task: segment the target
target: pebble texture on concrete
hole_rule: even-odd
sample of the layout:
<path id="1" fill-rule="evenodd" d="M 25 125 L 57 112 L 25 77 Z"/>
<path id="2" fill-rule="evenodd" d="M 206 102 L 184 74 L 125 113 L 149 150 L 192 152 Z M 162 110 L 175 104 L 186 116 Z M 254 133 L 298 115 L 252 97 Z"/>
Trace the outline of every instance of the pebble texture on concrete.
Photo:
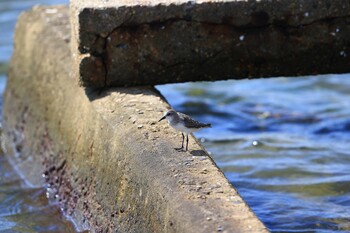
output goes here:
<path id="1" fill-rule="evenodd" d="M 343 73 L 350 72 L 350 2 L 346 0 L 299 0 L 223 1 L 127 1 L 111 0 L 107 1 L 93 0 L 71 0 L 71 16 L 73 38 L 72 49 L 80 83 L 85 86 L 129 86 L 194 81 L 304 75 L 331 73 Z"/>
<path id="2" fill-rule="evenodd" d="M 8 82 L 4 96 L 3 113 L 4 140 L 6 153 L 33 185 L 47 185 L 49 194 L 56 198 L 67 215 L 75 220 L 80 229 L 91 229 L 91 232 L 225 232 L 268 232 L 264 225 L 259 221 L 201 146 L 191 137 L 190 142 L 192 151 L 185 153 L 176 152 L 173 148 L 179 145 L 179 135 L 166 124 L 158 124 L 157 121 L 169 107 L 165 100 L 152 88 L 111 88 L 100 92 L 79 87 L 72 76 L 72 59 L 69 47 L 70 31 L 68 20 L 68 9 L 64 7 L 37 7 L 31 11 L 20 16 L 16 29 L 14 54 L 11 62 Z"/>

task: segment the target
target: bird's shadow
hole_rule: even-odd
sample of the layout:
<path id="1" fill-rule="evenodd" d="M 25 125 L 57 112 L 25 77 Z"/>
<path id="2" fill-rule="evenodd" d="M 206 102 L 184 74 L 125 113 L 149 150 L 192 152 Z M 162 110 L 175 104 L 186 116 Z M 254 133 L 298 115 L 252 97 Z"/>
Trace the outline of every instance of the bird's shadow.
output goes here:
<path id="1" fill-rule="evenodd" d="M 193 156 L 207 156 L 208 154 L 203 150 L 193 150 L 189 153 Z"/>

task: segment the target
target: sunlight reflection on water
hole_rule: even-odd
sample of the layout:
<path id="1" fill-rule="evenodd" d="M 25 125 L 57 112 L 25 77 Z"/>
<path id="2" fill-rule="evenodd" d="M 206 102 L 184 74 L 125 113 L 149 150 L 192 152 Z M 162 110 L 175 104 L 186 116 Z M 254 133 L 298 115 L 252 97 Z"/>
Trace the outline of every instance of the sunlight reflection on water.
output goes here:
<path id="1" fill-rule="evenodd" d="M 212 123 L 213 127 L 196 133 L 198 137 L 205 138 L 203 143 L 218 165 L 263 222 L 274 232 L 350 232 L 350 226 L 350 153 L 349 149 L 350 135 L 350 74 L 345 75 L 330 75 L 300 78 L 283 78 L 242 81 L 226 81 L 211 83 L 199 83 L 164 85 L 157 87 L 175 109 L 190 115 L 201 121 Z"/>

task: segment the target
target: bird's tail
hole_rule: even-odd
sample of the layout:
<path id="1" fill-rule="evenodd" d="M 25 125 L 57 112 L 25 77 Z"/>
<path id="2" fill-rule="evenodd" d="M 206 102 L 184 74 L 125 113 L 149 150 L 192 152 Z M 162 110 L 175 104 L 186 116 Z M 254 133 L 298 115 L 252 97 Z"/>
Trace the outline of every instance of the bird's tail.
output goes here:
<path id="1" fill-rule="evenodd" d="M 211 128 L 212 126 L 210 123 L 208 124 L 204 124 L 204 127 Z"/>

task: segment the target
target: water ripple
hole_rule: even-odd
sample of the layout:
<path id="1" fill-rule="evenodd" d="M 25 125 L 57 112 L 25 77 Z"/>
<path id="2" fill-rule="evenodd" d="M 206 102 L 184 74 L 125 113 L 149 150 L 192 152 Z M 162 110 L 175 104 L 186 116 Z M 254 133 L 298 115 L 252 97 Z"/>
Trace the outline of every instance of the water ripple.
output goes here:
<path id="1" fill-rule="evenodd" d="M 46 197 L 44 188 L 28 188 L 25 183 L 16 173 L 2 154 L 0 154 L 0 232 L 4 232 L 9 233 L 14 232 L 18 233 L 37 232 L 41 232 L 45 233 L 48 232 L 55 233 L 64 232 L 71 233 L 75 232 L 73 225 L 62 216 L 59 210 L 58 206 L 51 204 Z"/>
<path id="2" fill-rule="evenodd" d="M 197 132 L 197 137 L 204 138 L 204 144 L 218 165 L 263 222 L 274 232 L 350 232 L 350 152 L 349 148 L 350 136 L 350 74 L 345 75 L 330 75 L 302 78 L 288 78 L 240 81 L 228 81 L 209 83 L 167 85 L 158 87 L 162 93 L 178 111 L 182 111 L 196 117 L 198 120 L 212 122 L 213 128 Z"/>

